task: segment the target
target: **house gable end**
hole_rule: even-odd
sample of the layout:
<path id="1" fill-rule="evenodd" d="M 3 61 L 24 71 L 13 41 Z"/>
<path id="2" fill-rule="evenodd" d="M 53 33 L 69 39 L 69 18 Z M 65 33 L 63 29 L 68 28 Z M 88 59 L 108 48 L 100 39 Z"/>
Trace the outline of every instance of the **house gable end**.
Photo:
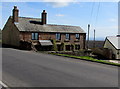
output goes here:
<path id="1" fill-rule="evenodd" d="M 2 31 L 2 43 L 7 45 L 7 44 L 9 45 L 13 45 L 18 46 L 19 44 L 18 40 L 19 42 L 19 30 L 12 21 L 12 17 L 10 16 L 7 21 Z"/>

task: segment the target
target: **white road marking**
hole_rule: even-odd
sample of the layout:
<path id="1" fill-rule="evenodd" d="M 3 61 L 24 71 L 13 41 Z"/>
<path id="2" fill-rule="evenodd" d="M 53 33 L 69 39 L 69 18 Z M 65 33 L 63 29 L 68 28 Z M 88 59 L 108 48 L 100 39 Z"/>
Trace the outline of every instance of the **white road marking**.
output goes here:
<path id="1" fill-rule="evenodd" d="M 8 86 L 1 81 L 0 82 L 1 87 L 0 85 L 1 88 L 2 86 L 8 88 L 6 89 L 10 89 Z"/>

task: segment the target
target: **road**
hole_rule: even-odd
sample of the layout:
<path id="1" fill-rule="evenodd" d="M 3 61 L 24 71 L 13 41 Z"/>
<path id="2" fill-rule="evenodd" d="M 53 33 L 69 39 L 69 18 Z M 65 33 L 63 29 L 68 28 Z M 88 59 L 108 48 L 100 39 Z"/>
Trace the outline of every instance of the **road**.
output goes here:
<path id="1" fill-rule="evenodd" d="M 10 48 L 3 48 L 2 53 L 3 62 L 2 60 L 3 68 L 2 73 L 2 79 L 4 83 L 11 87 L 117 87 L 118 85 L 118 68 L 114 66 L 96 63 L 86 61 L 82 60 L 75 59 L 63 57 L 47 54 L 31 52 L 32 51 L 26 51 L 18 50 Z"/>

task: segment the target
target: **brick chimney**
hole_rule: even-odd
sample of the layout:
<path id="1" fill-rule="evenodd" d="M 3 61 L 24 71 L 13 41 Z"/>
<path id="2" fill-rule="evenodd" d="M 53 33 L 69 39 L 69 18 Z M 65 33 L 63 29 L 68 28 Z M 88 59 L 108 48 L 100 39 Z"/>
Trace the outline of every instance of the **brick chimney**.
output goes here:
<path id="1" fill-rule="evenodd" d="M 18 18 L 19 10 L 18 11 L 17 6 L 14 6 L 13 13 L 13 23 L 16 22 L 18 22 Z"/>
<path id="2" fill-rule="evenodd" d="M 42 15 L 42 25 L 46 24 L 47 22 L 47 14 L 45 10 L 43 10 Z"/>

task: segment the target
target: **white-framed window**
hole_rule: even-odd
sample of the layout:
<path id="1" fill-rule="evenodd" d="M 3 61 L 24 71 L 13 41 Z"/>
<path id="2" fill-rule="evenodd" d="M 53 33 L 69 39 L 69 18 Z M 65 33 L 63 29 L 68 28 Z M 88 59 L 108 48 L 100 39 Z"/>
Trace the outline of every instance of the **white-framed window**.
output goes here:
<path id="1" fill-rule="evenodd" d="M 76 39 L 80 39 L 80 34 L 75 34 L 76 38 Z"/>
<path id="2" fill-rule="evenodd" d="M 70 40 L 70 34 L 66 34 L 66 40 Z"/>
<path id="3" fill-rule="evenodd" d="M 61 34 L 60 33 L 56 33 L 56 40 L 60 40 L 61 38 Z"/>
<path id="4" fill-rule="evenodd" d="M 32 40 L 38 40 L 39 36 L 39 34 L 37 33 L 32 33 Z"/>

